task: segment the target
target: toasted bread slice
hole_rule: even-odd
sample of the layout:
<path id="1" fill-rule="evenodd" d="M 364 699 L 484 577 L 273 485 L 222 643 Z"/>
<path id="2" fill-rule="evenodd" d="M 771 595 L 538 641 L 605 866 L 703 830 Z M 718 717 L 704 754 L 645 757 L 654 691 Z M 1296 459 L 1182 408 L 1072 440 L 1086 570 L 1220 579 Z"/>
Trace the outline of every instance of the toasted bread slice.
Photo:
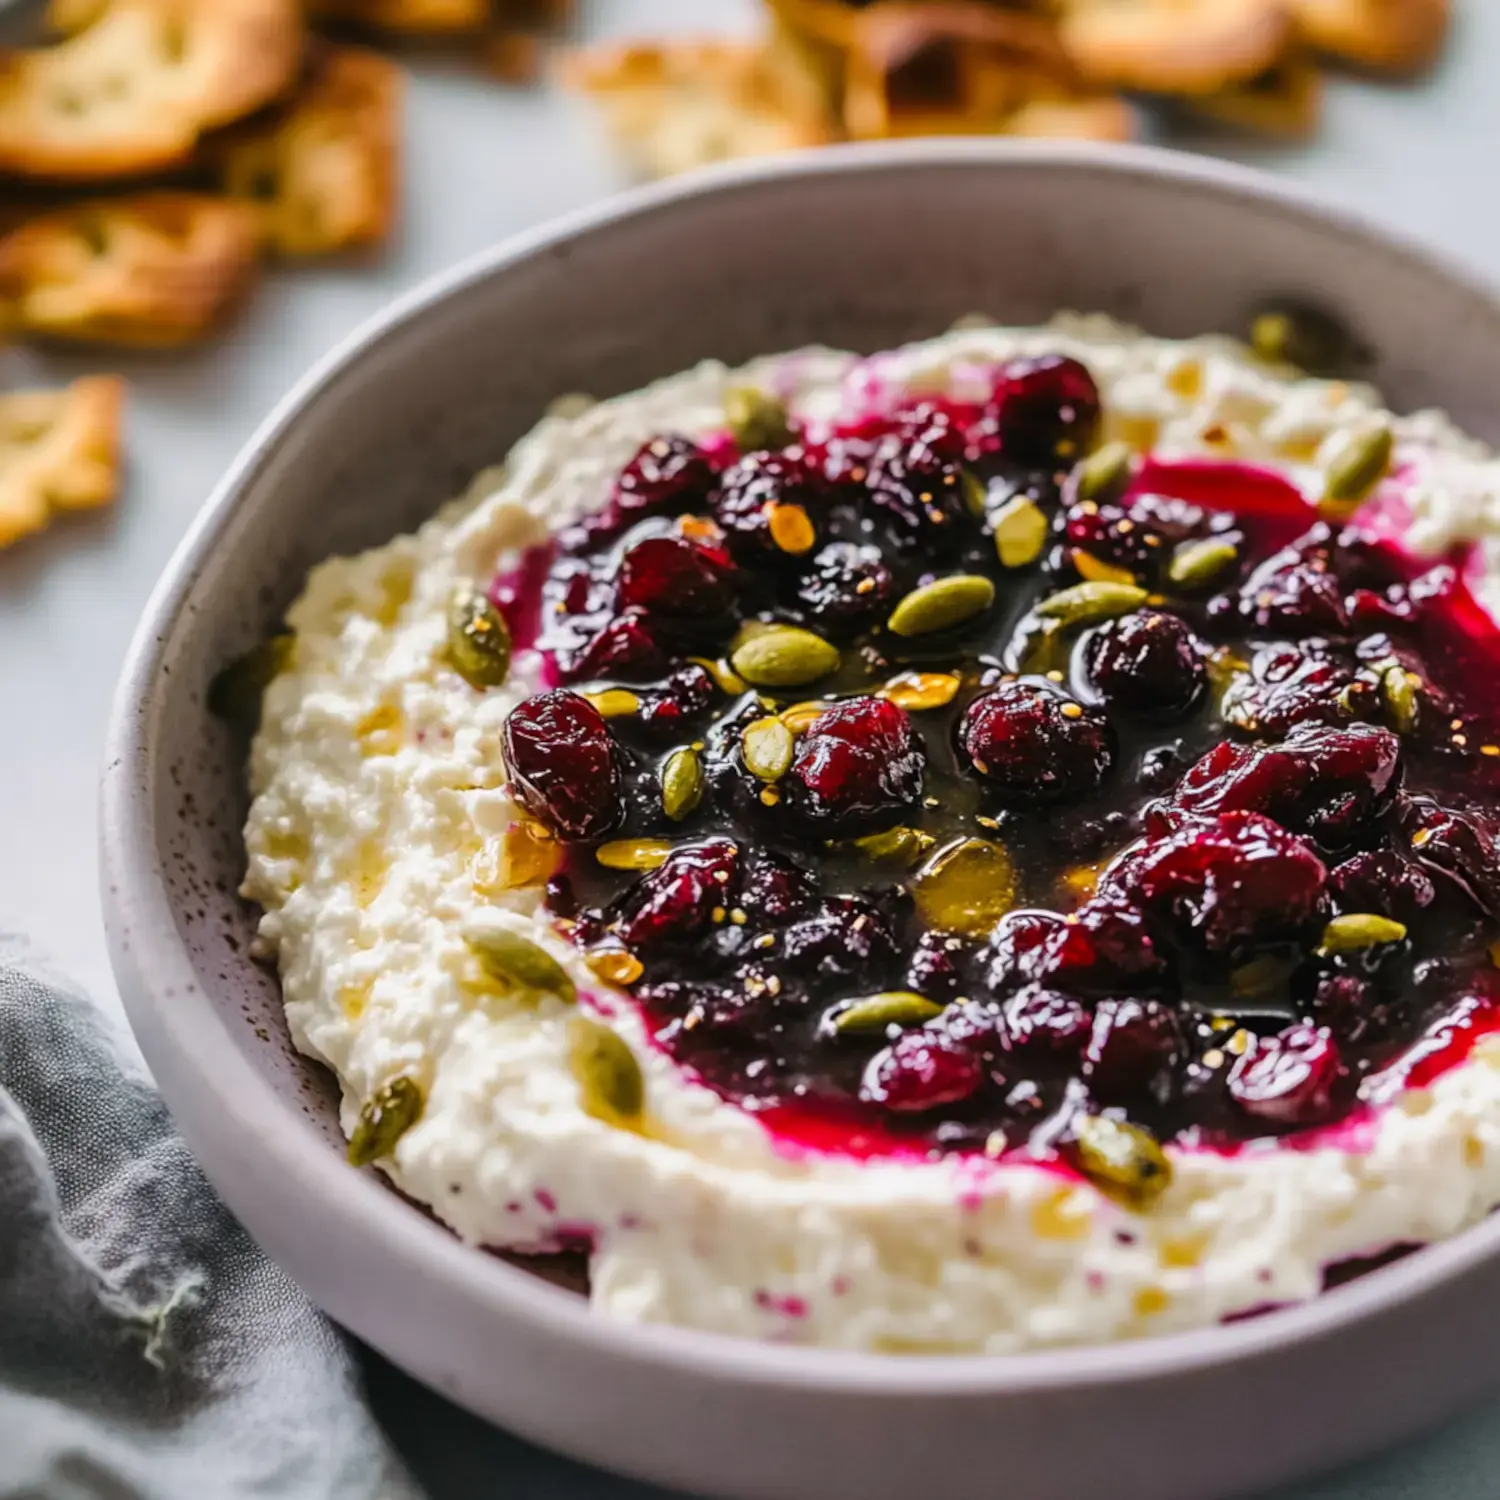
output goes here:
<path id="1" fill-rule="evenodd" d="M 1097 85 L 1169 94 L 1211 94 L 1266 73 L 1283 56 L 1293 36 L 1292 20 L 1283 0 L 1062 0 L 1060 38 L 1082 75 Z"/>
<path id="2" fill-rule="evenodd" d="M 120 465 L 120 432 L 125 383 L 114 376 L 83 377 L 63 390 L 18 392 L 0 395 L 0 548 L 46 527 L 54 512 L 96 508 L 109 504 L 117 493 Z"/>
<path id="3" fill-rule="evenodd" d="M 831 136 L 830 125 L 813 102 L 772 62 L 769 48 L 753 43 L 687 40 L 673 43 L 608 45 L 576 52 L 567 60 L 566 81 L 596 99 L 622 151 L 646 174 L 661 176 L 724 159 L 772 153 L 825 143 Z"/>
<path id="4" fill-rule="evenodd" d="M 1412 73 L 1432 63 L 1443 47 L 1451 22 L 1451 0 L 1289 0 L 1296 23 L 1309 44 L 1319 51 L 1364 69 L 1400 74 Z"/>
<path id="5" fill-rule="evenodd" d="M 379 32 L 416 38 L 449 36 L 479 31 L 489 21 L 491 9 L 490 0 L 309 0 L 308 13 L 317 19 L 342 21 Z"/>
<path id="6" fill-rule="evenodd" d="M 172 347 L 195 341 L 216 330 L 240 302 L 257 274 L 259 226 L 254 212 L 243 205 L 197 194 L 163 191 L 81 205 L 37 215 L 0 239 L 0 322 L 22 336 L 145 347 Z"/>
<path id="7" fill-rule="evenodd" d="M 250 206 L 259 218 L 267 248 L 284 256 L 315 256 L 384 240 L 394 220 L 399 193 L 400 120 L 404 85 L 403 70 L 380 55 L 362 49 L 329 46 L 319 49 L 310 60 L 301 88 L 286 106 L 268 119 L 239 126 L 210 148 L 222 171 L 225 191 Z"/>
<path id="8" fill-rule="evenodd" d="M 53 15 L 64 27 L 82 26 L 57 45 L 34 50 L 0 52 L 0 171 L 33 178 L 85 180 L 145 173 L 185 162 L 203 131 L 247 115 L 281 94 L 297 77 L 305 34 L 298 0 L 107 0 L 90 6 L 86 0 L 63 0 Z"/>

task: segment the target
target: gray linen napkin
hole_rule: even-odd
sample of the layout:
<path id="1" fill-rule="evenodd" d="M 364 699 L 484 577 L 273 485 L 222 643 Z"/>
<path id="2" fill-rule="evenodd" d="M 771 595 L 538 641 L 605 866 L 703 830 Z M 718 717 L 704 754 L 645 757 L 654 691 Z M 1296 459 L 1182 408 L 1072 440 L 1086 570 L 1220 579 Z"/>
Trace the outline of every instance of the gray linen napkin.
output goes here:
<path id="1" fill-rule="evenodd" d="M 358 1367 L 347 1344 L 288 1279 L 261 1254 L 215 1196 L 173 1129 L 161 1100 L 85 996 L 41 967 L 20 943 L 0 937 L 0 1498 L 18 1500 L 404 1500 L 419 1495 L 364 1404 Z"/>

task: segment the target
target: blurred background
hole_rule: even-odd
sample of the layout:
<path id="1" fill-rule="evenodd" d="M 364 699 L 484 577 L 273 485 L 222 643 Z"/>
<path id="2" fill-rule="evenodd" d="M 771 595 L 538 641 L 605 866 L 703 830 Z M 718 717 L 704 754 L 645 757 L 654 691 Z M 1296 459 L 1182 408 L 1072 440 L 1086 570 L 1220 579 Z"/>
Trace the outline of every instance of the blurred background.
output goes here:
<path id="1" fill-rule="evenodd" d="M 1500 278 L 1500 214 L 1492 163 L 1500 132 L 1500 5 L 1491 0 L 988 0 L 176 0 L 0 1 L 0 224 L 0 830 L 0 926 L 29 934 L 118 1015 L 95 894 L 95 786 L 110 695 L 131 629 L 161 568 L 241 445 L 300 374 L 396 293 L 475 250 L 639 179 L 730 157 L 857 139 L 944 132 L 1065 136 L 1168 144 L 1267 168 L 1437 246 L 1485 277 Z M 518 1494 L 641 1495 L 487 1432 L 373 1361 L 374 1397 L 438 1495 L 473 1495 L 503 1472 Z M 1481 1418 L 1405 1454 L 1298 1500 L 1475 1500 L 1495 1494 L 1492 1418 Z M 940 225 L 913 225 L 913 255 Z"/>

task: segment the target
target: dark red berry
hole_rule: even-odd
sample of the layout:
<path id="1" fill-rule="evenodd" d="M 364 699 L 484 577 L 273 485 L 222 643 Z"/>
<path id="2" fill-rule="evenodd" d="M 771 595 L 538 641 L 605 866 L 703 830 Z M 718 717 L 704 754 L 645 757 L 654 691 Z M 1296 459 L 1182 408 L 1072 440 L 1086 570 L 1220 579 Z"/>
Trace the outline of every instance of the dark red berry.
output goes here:
<path id="1" fill-rule="evenodd" d="M 1255 1039 L 1231 1069 L 1228 1078 L 1228 1093 L 1241 1109 L 1257 1119 L 1282 1127 L 1306 1127 L 1324 1122 L 1332 1112 L 1341 1070 L 1341 1058 L 1338 1046 L 1327 1029 L 1298 1024 L 1273 1037 Z"/>
<path id="2" fill-rule="evenodd" d="M 946 1003 L 959 995 L 963 986 L 967 952 L 962 941 L 953 936 L 936 932 L 925 932 L 920 937 L 908 960 L 904 987 L 928 998 Z"/>
<path id="3" fill-rule="evenodd" d="M 681 537 L 656 535 L 634 543 L 622 555 L 616 579 L 620 605 L 666 616 L 705 616 L 723 612 L 733 595 L 728 555 L 716 548 L 710 548 Z"/>
<path id="4" fill-rule="evenodd" d="M 793 818 L 810 831 L 825 837 L 851 837 L 888 826 L 920 803 L 923 789 L 923 756 L 920 742 L 905 711 L 883 698 L 861 697 L 841 701 L 818 715 L 799 741 L 793 762 L 784 782 L 785 803 Z"/>
<path id="5" fill-rule="evenodd" d="M 821 634 L 843 640 L 882 621 L 889 612 L 893 599 L 893 579 L 877 548 L 838 541 L 823 548 L 813 557 L 810 569 L 797 580 L 796 599 L 811 626 Z"/>
<path id="6" fill-rule="evenodd" d="M 1091 1021 L 1087 1009 L 1075 997 L 1031 983 L 1006 1000 L 1001 1008 L 1000 1043 L 1003 1052 L 1035 1062 L 1050 1057 L 1067 1059 L 1077 1056 L 1089 1036 Z"/>
<path id="7" fill-rule="evenodd" d="M 1167 1103 L 1175 1089 L 1178 1069 L 1184 1055 L 1184 1042 L 1178 1018 L 1171 1008 L 1153 1000 L 1107 999 L 1099 1003 L 1083 1058 L 1081 1072 L 1095 1098 L 1106 1104 L 1126 1104 L 1148 1100 L 1160 1105 Z"/>
<path id="8" fill-rule="evenodd" d="M 1160 580 L 1177 544 L 1206 535 L 1218 527 L 1203 510 L 1181 501 L 1147 493 L 1124 501 L 1074 501 L 1065 511 L 1061 544 L 1055 564 L 1077 567 L 1078 553 L 1129 571 L 1143 584 Z M 1232 541 L 1237 534 L 1226 530 L 1225 536 Z"/>
<path id="9" fill-rule="evenodd" d="M 621 777 L 615 747 L 602 715 L 586 698 L 560 689 L 539 694 L 520 703 L 506 718 L 503 733 L 503 749 L 513 791 L 520 804 L 562 838 L 572 840 L 602 839 L 622 818 Z"/>
<path id="10" fill-rule="evenodd" d="M 703 508 L 717 483 L 719 474 L 700 447 L 684 437 L 664 434 L 645 443 L 620 474 L 612 494 L 610 507 L 616 526 L 624 526 L 650 515 L 674 515 Z"/>
<path id="11" fill-rule="evenodd" d="M 604 624 L 576 650 L 557 652 L 558 671 L 565 681 L 574 682 L 609 677 L 637 680 L 655 675 L 665 666 L 665 655 L 644 618 L 634 611 L 627 611 Z"/>
<path id="12" fill-rule="evenodd" d="M 966 763 L 987 785 L 1014 803 L 1048 803 L 1088 797 L 1100 789 L 1114 761 L 1114 736 L 1102 712 L 1075 703 L 1047 684 L 1018 681 L 1003 684 L 975 700 L 963 715 L 958 732 L 959 749 Z"/>
<path id="13" fill-rule="evenodd" d="M 991 937 L 984 985 L 991 995 L 1000 996 L 1039 979 L 1043 972 L 1050 941 L 1062 928 L 1064 917 L 1049 911 L 1023 909 L 1010 912 L 1003 918 Z"/>
<path id="14" fill-rule="evenodd" d="M 974 1054 L 938 1032 L 925 1029 L 904 1034 L 895 1043 L 875 1055 L 866 1069 L 860 1096 L 896 1113 L 919 1113 L 962 1102 L 978 1092 L 984 1081 L 984 1066 Z"/>
<path id="15" fill-rule="evenodd" d="M 1092 448 L 1100 423 L 1101 403 L 1097 385 L 1085 365 L 1070 357 L 1055 354 L 1012 360 L 997 371 L 992 402 L 1003 455 L 1013 462 L 1043 466 L 1077 459 Z"/>
<path id="16" fill-rule="evenodd" d="M 1350 717 L 1363 717 L 1378 706 L 1378 692 L 1373 683 L 1357 683 L 1354 664 L 1309 648 L 1278 646 L 1259 649 L 1252 659 L 1249 673 L 1237 676 L 1224 694 L 1222 711 L 1227 723 L 1251 735 L 1284 735 L 1301 723 L 1341 721 Z"/>
<path id="17" fill-rule="evenodd" d="M 1325 540 L 1327 528 L 1320 528 L 1315 537 L 1305 538 L 1273 556 L 1251 572 L 1239 591 L 1239 609 L 1244 620 L 1261 630 L 1280 630 L 1295 636 L 1347 633 L 1350 622 L 1342 584 L 1332 569 Z"/>
<path id="18" fill-rule="evenodd" d="M 1154 988 L 1169 966 L 1158 950 L 1143 914 L 1124 902 L 1096 897 L 1062 920 L 1046 940 L 1032 967 L 1040 978 L 1054 987 L 1078 993 L 1106 993 L 1128 987 Z"/>
<path id="19" fill-rule="evenodd" d="M 756 849 L 748 857 L 736 895 L 737 903 L 749 916 L 753 922 L 779 924 L 806 912 L 819 895 L 816 880 L 786 856 L 771 850 Z"/>
<path id="20" fill-rule="evenodd" d="M 1396 851 L 1381 850 L 1361 853 L 1339 865 L 1330 874 L 1330 889 L 1336 909 L 1343 913 L 1372 913 L 1386 916 L 1411 926 L 1436 899 L 1437 890 L 1432 877 L 1414 860 Z"/>
<path id="21" fill-rule="evenodd" d="M 961 544 L 974 522 L 969 510 L 965 477 L 957 465 L 915 467 L 895 458 L 872 471 L 864 499 L 872 518 L 882 525 L 889 542 L 900 552 L 918 552 L 925 557 L 946 554 Z"/>
<path id="22" fill-rule="evenodd" d="M 1157 719 L 1177 718 L 1192 710 L 1207 687 L 1203 648 L 1189 627 L 1176 616 L 1157 611 L 1142 611 L 1107 623 L 1093 633 L 1087 645 L 1087 667 L 1094 686 L 1111 706 L 1138 717 Z"/>
<path id="23" fill-rule="evenodd" d="M 739 864 L 738 846 L 726 839 L 714 839 L 676 849 L 659 868 L 640 877 L 621 897 L 615 914 L 620 938 L 627 947 L 648 954 L 663 944 L 687 942 L 701 937 L 713 924 L 714 909 L 727 907 L 727 896 Z"/>
<path id="24" fill-rule="evenodd" d="M 1500 821 L 1479 812 L 1465 813 L 1446 808 L 1426 796 L 1404 799 L 1399 809 L 1399 825 L 1413 856 L 1424 868 L 1454 884 L 1491 917 L 1500 917 Z"/>
<path id="25" fill-rule="evenodd" d="M 895 938 L 882 916 L 870 903 L 856 898 L 834 897 L 823 900 L 813 912 L 787 926 L 777 946 L 779 965 L 787 974 L 814 983 L 852 984 L 858 987 L 878 987 L 900 955 Z"/>
<path id="26" fill-rule="evenodd" d="M 690 663 L 663 679 L 659 685 L 637 692 L 640 708 L 632 721 L 659 743 L 678 743 L 685 736 L 685 727 L 706 712 L 714 701 L 716 687 L 713 679 L 703 667 Z"/>
<path id="27" fill-rule="evenodd" d="M 714 517 L 724 534 L 726 545 L 734 556 L 749 564 L 802 553 L 784 551 L 777 541 L 778 533 L 784 538 L 793 533 L 771 524 L 779 508 L 796 508 L 814 529 L 824 508 L 824 496 L 799 449 L 785 452 L 755 452 L 745 456 L 725 473 L 712 507 Z"/>

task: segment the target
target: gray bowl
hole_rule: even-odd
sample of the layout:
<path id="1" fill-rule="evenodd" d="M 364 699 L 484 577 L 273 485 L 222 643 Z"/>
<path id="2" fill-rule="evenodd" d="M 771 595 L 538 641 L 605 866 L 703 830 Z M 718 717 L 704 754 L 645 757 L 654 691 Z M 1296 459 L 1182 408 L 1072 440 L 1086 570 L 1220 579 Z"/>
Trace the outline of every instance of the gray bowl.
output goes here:
<path id="1" fill-rule="evenodd" d="M 1104 310 L 1172 336 L 1240 326 L 1247 307 L 1268 293 L 1300 292 L 1344 312 L 1376 353 L 1375 375 L 1398 408 L 1437 403 L 1478 436 L 1500 440 L 1500 310 L 1490 296 L 1423 253 L 1259 176 L 1164 153 L 1067 145 L 964 142 L 849 149 L 725 171 L 625 197 L 498 248 L 417 290 L 345 344 L 296 388 L 244 452 L 182 545 L 148 606 L 119 690 L 103 791 L 103 880 L 114 966 L 137 1036 L 192 1150 L 250 1232 L 332 1315 L 416 1375 L 467 1407 L 571 1455 L 702 1493 L 787 1500 L 909 1500 L 914 1493 L 956 1500 L 1215 1500 L 1327 1466 L 1418 1429 L 1500 1380 L 1500 1219 L 1296 1309 L 1233 1326 L 1115 1347 L 1008 1358 L 894 1358 L 789 1349 L 604 1321 L 576 1296 L 458 1242 L 420 1211 L 344 1161 L 327 1079 L 289 1050 L 274 982 L 246 958 L 254 916 L 233 894 L 242 866 L 242 751 L 203 707 L 213 671 L 271 629 L 313 562 L 411 528 L 520 436 L 559 392 L 620 393 L 711 354 L 731 361 L 816 340 L 871 350 L 935 332 L 975 308 L 1014 322 L 1039 322 L 1061 306 Z"/>

